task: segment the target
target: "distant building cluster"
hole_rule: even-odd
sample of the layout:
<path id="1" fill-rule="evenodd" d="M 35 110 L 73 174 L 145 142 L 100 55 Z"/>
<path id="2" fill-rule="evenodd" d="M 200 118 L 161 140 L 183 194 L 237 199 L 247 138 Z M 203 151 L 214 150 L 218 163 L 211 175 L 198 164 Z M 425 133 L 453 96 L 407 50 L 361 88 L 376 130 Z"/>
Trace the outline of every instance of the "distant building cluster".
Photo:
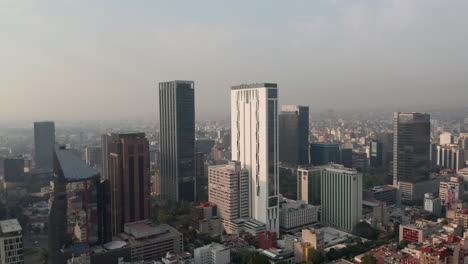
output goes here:
<path id="1" fill-rule="evenodd" d="M 432 119 L 428 113 L 394 112 L 392 120 L 376 121 L 365 116 L 343 119 L 331 111 L 313 119 L 308 106 L 296 105 L 279 105 L 279 89 L 277 83 L 257 83 L 232 86 L 230 90 L 230 119 L 223 121 L 195 121 L 195 82 L 177 80 L 159 83 L 159 125 L 134 128 L 124 124 L 112 130 L 102 128 L 87 132 L 56 129 L 54 121 L 34 122 L 34 141 L 29 145 L 30 151 L 13 151 L 0 145 L 1 201 L 18 200 L 22 215 L 15 219 L 7 206 L 0 222 L 0 263 L 24 263 L 24 246 L 30 245 L 33 233 L 39 237 L 47 233 L 48 263 L 90 264 L 95 263 L 133 263 L 196 264 L 257 262 L 268 263 L 360 263 L 457 264 L 468 263 L 468 202 L 468 120 L 458 123 Z"/>

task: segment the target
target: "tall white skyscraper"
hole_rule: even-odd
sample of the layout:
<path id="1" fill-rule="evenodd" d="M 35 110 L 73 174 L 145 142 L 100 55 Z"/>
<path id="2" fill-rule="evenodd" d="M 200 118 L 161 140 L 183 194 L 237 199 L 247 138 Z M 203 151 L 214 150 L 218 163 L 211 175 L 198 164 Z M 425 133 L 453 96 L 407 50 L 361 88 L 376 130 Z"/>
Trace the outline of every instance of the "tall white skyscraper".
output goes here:
<path id="1" fill-rule="evenodd" d="M 277 109 L 278 103 L 277 88 L 277 84 L 269 83 L 260 83 L 256 84 L 245 84 L 231 87 L 231 105 L 232 159 L 241 162 L 242 166 L 249 171 L 249 216 L 259 221 L 265 223 L 267 230 L 275 232 L 279 235 L 279 204 L 278 197 L 279 193 L 278 176 L 278 116 Z"/>
<path id="2" fill-rule="evenodd" d="M 321 175 L 321 222 L 324 224 L 333 226 L 344 230 L 351 231 L 355 225 L 359 222 L 362 216 L 362 175 L 358 174 L 355 170 L 346 168 L 341 165 L 332 165 L 323 169 Z"/>

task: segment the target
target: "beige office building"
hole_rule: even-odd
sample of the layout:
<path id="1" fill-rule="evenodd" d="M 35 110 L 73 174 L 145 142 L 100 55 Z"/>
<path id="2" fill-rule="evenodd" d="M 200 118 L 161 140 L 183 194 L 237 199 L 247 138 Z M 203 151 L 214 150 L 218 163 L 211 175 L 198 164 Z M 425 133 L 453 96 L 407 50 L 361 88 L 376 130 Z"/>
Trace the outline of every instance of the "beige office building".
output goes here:
<path id="1" fill-rule="evenodd" d="M 208 170 L 208 186 L 209 202 L 217 205 L 224 228 L 227 233 L 232 233 L 234 232 L 232 220 L 249 216 L 249 174 L 247 169 L 241 169 L 241 163 L 237 161 L 231 161 L 226 165 L 210 166 Z"/>

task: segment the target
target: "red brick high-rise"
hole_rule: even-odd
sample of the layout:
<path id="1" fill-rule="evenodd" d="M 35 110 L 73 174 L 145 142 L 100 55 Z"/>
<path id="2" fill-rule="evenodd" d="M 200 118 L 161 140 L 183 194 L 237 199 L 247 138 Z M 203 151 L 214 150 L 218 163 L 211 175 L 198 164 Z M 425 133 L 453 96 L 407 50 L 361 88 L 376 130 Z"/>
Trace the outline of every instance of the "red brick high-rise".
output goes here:
<path id="1" fill-rule="evenodd" d="M 123 232 L 123 226 L 126 223 L 149 219 L 151 210 L 150 197 L 150 178 L 149 143 L 144 133 L 127 133 L 125 134 L 113 134 L 105 136 L 107 147 L 106 153 L 104 153 L 107 166 L 102 166 L 107 169 L 107 178 L 110 182 L 112 235 Z"/>

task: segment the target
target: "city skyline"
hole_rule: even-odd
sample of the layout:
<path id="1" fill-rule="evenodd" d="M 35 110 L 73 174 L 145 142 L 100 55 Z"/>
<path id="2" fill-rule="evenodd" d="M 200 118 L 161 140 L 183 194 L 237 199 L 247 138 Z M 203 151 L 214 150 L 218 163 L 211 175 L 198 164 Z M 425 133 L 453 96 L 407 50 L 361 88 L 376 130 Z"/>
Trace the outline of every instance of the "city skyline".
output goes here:
<path id="1" fill-rule="evenodd" d="M 198 1 L 46 0 L 0 1 L 0 99 L 0 220 L 0 264 L 47 263 L 51 264 L 154 263 L 200 264 L 287 263 L 339 264 L 412 263 L 468 264 L 468 41 L 468 28 L 465 21 L 468 1 L 458 0 L 316 0 Z"/>
<path id="2" fill-rule="evenodd" d="M 4 25 L 6 34 L 0 36 L 0 54 L 8 59 L 0 61 L 0 74 L 5 77 L 0 82 L 9 99 L 0 106 L 0 120 L 39 119 L 108 119 L 117 114 L 122 118 L 153 118 L 157 117 L 157 82 L 175 79 L 193 79 L 198 88 L 196 118 L 200 120 L 228 117 L 229 87 L 236 84 L 268 81 L 277 83 L 283 87 L 282 103 L 308 105 L 312 113 L 325 109 L 362 108 L 352 102 L 366 97 L 366 107 L 390 108 L 396 111 L 407 111 L 399 107 L 448 104 L 461 107 L 468 92 L 463 84 L 467 82 L 467 28 L 461 23 L 468 3 L 459 0 L 445 6 L 441 1 L 363 1 L 356 3 L 325 1 L 298 1 L 294 4 L 278 2 L 235 3 L 211 2 L 207 10 L 193 3 L 184 4 L 153 2 L 146 5 L 130 4 L 115 5 L 105 1 L 87 6 L 81 2 L 65 4 L 55 1 L 40 1 L 8 2 L 0 5 L 0 25 Z M 102 105 L 98 114 L 93 107 L 82 107 L 84 102 L 90 105 Z M 123 106 L 117 110 L 109 106 L 110 102 Z M 20 101 L 31 108 L 17 107 Z M 142 96 L 136 97 L 130 96 L 136 92 Z M 261 12 L 266 6 L 270 12 Z"/>

